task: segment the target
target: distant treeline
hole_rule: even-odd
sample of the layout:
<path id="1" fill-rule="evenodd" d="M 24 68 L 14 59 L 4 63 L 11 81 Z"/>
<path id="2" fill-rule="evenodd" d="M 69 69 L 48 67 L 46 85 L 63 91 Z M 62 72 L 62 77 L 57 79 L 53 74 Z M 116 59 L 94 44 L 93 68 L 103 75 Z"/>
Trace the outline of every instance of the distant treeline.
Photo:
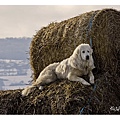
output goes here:
<path id="1" fill-rule="evenodd" d="M 30 43 L 32 39 L 32 38 L 27 37 L 23 37 L 15 38 L 12 37 L 8 38 L 0 38 L 0 59 L 10 59 L 21 60 L 25 60 L 30 56 L 27 54 L 29 51 L 29 49 Z"/>

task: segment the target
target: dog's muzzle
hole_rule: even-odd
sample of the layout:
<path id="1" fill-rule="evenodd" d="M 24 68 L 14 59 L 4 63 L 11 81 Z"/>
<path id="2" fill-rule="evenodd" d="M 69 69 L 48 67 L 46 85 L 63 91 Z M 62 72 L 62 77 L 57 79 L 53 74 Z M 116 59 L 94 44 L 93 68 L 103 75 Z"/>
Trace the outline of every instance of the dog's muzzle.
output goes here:
<path id="1" fill-rule="evenodd" d="M 89 60 L 89 56 L 87 54 L 86 59 L 87 60 Z"/>

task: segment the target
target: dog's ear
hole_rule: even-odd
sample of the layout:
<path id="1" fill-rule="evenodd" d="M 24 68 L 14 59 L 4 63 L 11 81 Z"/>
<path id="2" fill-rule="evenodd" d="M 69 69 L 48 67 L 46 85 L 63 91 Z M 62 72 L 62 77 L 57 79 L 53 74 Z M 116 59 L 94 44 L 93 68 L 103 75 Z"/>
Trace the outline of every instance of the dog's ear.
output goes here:
<path id="1" fill-rule="evenodd" d="M 91 69 L 91 70 L 95 68 L 94 63 L 93 57 L 92 56 L 89 64 Z"/>
<path id="2" fill-rule="evenodd" d="M 72 67 L 77 69 L 77 63 L 76 59 L 72 56 L 69 58 L 69 63 Z"/>
<path id="3" fill-rule="evenodd" d="M 90 50 L 90 54 L 92 55 L 93 51 L 92 47 Z"/>
<path id="4" fill-rule="evenodd" d="M 72 67 L 77 69 L 81 69 L 82 63 L 81 49 L 81 45 L 79 45 L 74 51 L 70 58 L 69 59 L 69 63 Z"/>
<path id="5" fill-rule="evenodd" d="M 79 55 L 80 51 L 78 46 L 74 51 L 73 54 L 73 56 Z"/>
<path id="6" fill-rule="evenodd" d="M 77 61 L 81 61 L 82 60 L 81 49 L 81 45 L 80 45 L 74 50 L 73 55 L 73 56 L 76 60 L 77 58 Z"/>
<path id="7" fill-rule="evenodd" d="M 72 56 L 69 58 L 69 62 L 70 66 L 71 66 L 76 69 L 82 70 L 83 68 L 82 60 L 79 60 L 79 59 Z"/>
<path id="8" fill-rule="evenodd" d="M 82 44 L 78 46 L 79 50 L 78 59 L 79 63 L 78 63 L 79 65 L 80 61 L 82 62 L 83 61 L 82 54 L 82 45 L 84 44 Z"/>
<path id="9" fill-rule="evenodd" d="M 79 69 L 82 69 L 82 63 L 81 54 L 79 50 L 75 52 L 74 53 L 71 57 L 70 55 L 69 62 L 69 63 L 73 68 L 81 70 Z M 78 51 L 79 51 L 79 52 L 78 53 Z"/>
<path id="10" fill-rule="evenodd" d="M 79 60 L 82 61 L 82 51 L 81 53 L 82 49 L 80 48 L 79 56 Z"/>

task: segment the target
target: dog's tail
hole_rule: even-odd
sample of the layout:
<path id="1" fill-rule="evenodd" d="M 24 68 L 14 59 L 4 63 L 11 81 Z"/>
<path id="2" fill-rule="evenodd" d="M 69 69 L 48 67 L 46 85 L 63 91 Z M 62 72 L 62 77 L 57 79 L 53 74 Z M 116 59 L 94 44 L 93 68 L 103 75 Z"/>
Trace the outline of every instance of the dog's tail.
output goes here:
<path id="1" fill-rule="evenodd" d="M 22 91 L 22 96 L 27 96 L 36 89 L 36 86 L 30 85 L 32 86 L 29 86 Z"/>

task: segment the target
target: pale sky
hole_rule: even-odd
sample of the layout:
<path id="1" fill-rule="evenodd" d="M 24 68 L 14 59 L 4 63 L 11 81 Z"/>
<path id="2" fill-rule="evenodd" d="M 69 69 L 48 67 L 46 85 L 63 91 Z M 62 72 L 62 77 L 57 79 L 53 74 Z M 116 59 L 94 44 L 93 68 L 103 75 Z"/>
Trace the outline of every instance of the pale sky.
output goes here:
<path id="1" fill-rule="evenodd" d="M 33 35 L 35 35 L 38 30 L 44 26 L 47 26 L 49 23 L 54 22 L 59 22 L 66 19 L 76 16 L 80 14 L 94 10 L 96 10 L 106 8 L 113 8 L 119 10 L 120 10 L 120 5 L 107 6 L 107 5 L 102 6 L 90 5 L 84 5 L 86 6 L 80 5 L 68 5 L 70 6 L 63 5 L 59 6 L 61 5 L 42 5 L 32 6 L 34 5 L 29 6 L 25 5 L 19 6 L 5 6 L 1 5 L 0 8 L 0 38 L 11 37 L 24 37 L 22 36 L 29 37 L 33 37 Z"/>

